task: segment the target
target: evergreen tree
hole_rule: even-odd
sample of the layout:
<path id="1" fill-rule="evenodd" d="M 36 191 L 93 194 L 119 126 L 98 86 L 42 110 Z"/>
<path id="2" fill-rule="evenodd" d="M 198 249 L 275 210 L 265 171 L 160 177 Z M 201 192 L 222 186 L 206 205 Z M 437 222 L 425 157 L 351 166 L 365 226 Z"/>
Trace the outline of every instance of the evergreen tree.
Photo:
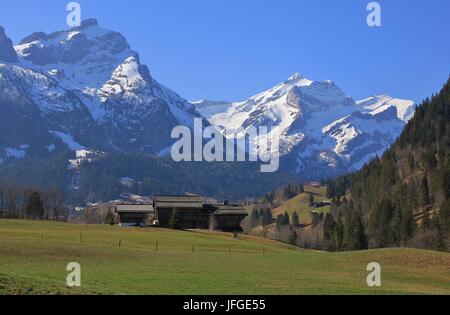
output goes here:
<path id="1" fill-rule="evenodd" d="M 40 219 L 43 217 L 44 211 L 44 207 L 40 195 L 37 191 L 32 191 L 29 195 L 26 206 L 26 213 L 28 217 Z"/>
<path id="2" fill-rule="evenodd" d="M 288 213 L 286 211 L 283 216 L 283 226 L 289 226 L 290 224 L 290 218 Z"/>
<path id="3" fill-rule="evenodd" d="M 263 226 L 267 226 L 271 224 L 272 224 L 272 213 L 270 209 L 268 208 L 264 208 L 262 212 L 261 221 L 261 225 Z"/>
<path id="4" fill-rule="evenodd" d="M 337 218 L 335 228 L 334 237 L 336 248 L 338 251 L 342 251 L 344 248 L 344 225 L 341 219 L 342 218 Z"/>
<path id="5" fill-rule="evenodd" d="M 377 207 L 373 214 L 372 220 L 373 228 L 373 232 L 372 230 L 373 235 L 374 247 L 385 247 L 391 245 L 391 229 L 390 220 L 392 216 L 393 208 L 391 201 L 386 199 L 381 201 L 381 202 Z"/>
<path id="6" fill-rule="evenodd" d="M 114 215 L 113 214 L 111 210 L 112 209 L 109 209 L 104 221 L 104 223 L 110 225 L 114 225 L 115 223 Z"/>
<path id="7" fill-rule="evenodd" d="M 283 213 L 285 214 L 281 214 L 277 216 L 276 222 L 276 226 L 279 231 L 284 227 L 285 227 L 290 225 L 290 221 L 289 216 L 287 212 Z"/>
<path id="8" fill-rule="evenodd" d="M 276 227 L 279 232 L 284 225 L 284 215 L 279 214 L 276 219 Z"/>
<path id="9" fill-rule="evenodd" d="M 335 186 L 334 182 L 330 182 L 332 183 L 328 183 L 326 187 L 326 197 L 329 199 L 331 199 L 335 197 Z"/>
<path id="10" fill-rule="evenodd" d="M 260 223 L 260 213 L 258 209 L 253 209 L 251 213 L 250 220 L 251 227 L 255 227 L 259 225 Z"/>
<path id="11" fill-rule="evenodd" d="M 171 212 L 171 217 L 169 221 L 169 226 L 167 226 L 171 229 L 178 229 L 179 227 L 179 221 L 177 213 L 177 211 L 174 207 Z"/>
<path id="12" fill-rule="evenodd" d="M 295 228 L 296 227 L 300 226 L 299 216 L 298 216 L 297 212 L 294 212 L 292 216 L 292 224 Z"/>
<path id="13" fill-rule="evenodd" d="M 332 251 L 336 250 L 335 234 L 336 228 L 336 223 L 332 214 L 330 213 L 325 214 L 323 231 L 324 245 L 324 249 Z"/>
<path id="14" fill-rule="evenodd" d="M 437 217 L 439 229 L 445 233 L 450 233 L 450 198 L 446 198 L 442 203 L 439 210 Z"/>
<path id="15" fill-rule="evenodd" d="M 425 175 L 422 179 L 421 190 L 422 196 L 421 201 L 422 203 L 420 204 L 424 207 L 429 206 L 431 203 L 430 199 L 430 195 L 427 177 Z"/>
<path id="16" fill-rule="evenodd" d="M 298 194 L 304 193 L 304 184 L 302 183 L 298 185 L 300 186 L 299 187 Z"/>
<path id="17" fill-rule="evenodd" d="M 315 203 L 314 197 L 313 194 L 309 194 L 309 205 L 310 207 L 314 207 Z"/>
<path id="18" fill-rule="evenodd" d="M 400 233 L 403 243 L 405 242 L 412 237 L 416 228 L 416 224 L 414 220 L 412 209 L 413 208 L 407 207 L 406 207 L 402 209 L 401 216 L 401 220 L 399 230 L 400 228 Z"/>

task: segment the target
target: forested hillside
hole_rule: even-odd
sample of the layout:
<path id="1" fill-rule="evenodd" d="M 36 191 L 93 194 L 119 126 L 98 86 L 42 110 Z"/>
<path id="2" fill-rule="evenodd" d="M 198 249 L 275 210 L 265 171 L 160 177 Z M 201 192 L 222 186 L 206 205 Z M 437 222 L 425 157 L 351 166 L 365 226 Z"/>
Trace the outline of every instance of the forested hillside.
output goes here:
<path id="1" fill-rule="evenodd" d="M 324 247 L 329 250 L 348 250 L 396 246 L 409 246 L 442 250 L 449 250 L 450 210 L 450 79 L 438 95 L 426 100 L 419 106 L 413 119 L 409 121 L 401 135 L 393 146 L 380 158 L 374 160 L 359 172 L 328 182 L 328 197 L 334 198 L 332 214 L 327 215 L 324 220 Z"/>
<path id="2" fill-rule="evenodd" d="M 81 176 L 80 189 L 77 193 L 81 199 L 87 197 L 92 201 L 106 201 L 116 198 L 123 192 L 128 192 L 144 196 L 152 196 L 158 194 L 178 194 L 193 193 L 218 198 L 216 199 L 240 200 L 265 194 L 268 191 L 293 180 L 293 176 L 280 171 L 275 173 L 260 173 L 259 163 L 247 162 L 230 163 L 226 162 L 183 162 L 177 163 L 168 158 L 160 158 L 139 154 L 107 154 L 98 158 L 83 162 L 81 166 Z M 120 183 L 120 179 L 126 177 L 133 178 L 133 184 L 129 187 L 125 187 Z"/>

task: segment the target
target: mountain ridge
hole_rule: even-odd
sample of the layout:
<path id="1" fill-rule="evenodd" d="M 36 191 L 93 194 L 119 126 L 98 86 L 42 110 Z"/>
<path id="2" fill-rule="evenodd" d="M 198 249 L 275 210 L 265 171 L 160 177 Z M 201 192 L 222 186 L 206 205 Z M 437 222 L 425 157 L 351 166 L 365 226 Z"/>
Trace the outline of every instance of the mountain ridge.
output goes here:
<path id="1" fill-rule="evenodd" d="M 81 26 L 48 34 L 41 32 L 34 33 L 22 39 L 18 45 L 12 47 L 12 42 L 4 33 L 0 31 L 0 59 L 3 63 L 0 69 L 0 75 L 3 81 L 13 77 L 18 87 L 15 91 L 35 104 L 41 113 L 42 124 L 48 126 L 48 132 L 56 138 L 53 142 L 44 145 L 54 145 L 60 140 L 64 143 L 68 139 L 74 139 L 66 144 L 69 148 L 74 146 L 97 150 L 114 150 L 155 154 L 168 147 L 172 142 L 170 135 L 172 128 L 181 124 L 193 128 L 193 118 L 201 118 L 192 105 L 177 94 L 159 83 L 151 77 L 148 67 L 141 64 L 138 53 L 132 50 L 123 35 L 100 27 L 96 19 L 91 19 L 82 22 Z M 7 97 L 8 91 L 3 90 L 0 98 Z M 11 48 L 17 58 L 11 58 Z M 25 143 L 16 142 L 16 148 Z M 8 58 L 2 57 L 7 52 Z"/>
<path id="2" fill-rule="evenodd" d="M 284 168 L 299 174 L 310 168 L 325 168 L 323 173 L 311 176 L 311 179 L 319 179 L 315 176 L 326 177 L 338 173 L 345 173 L 360 168 L 372 158 L 380 154 L 392 144 L 414 112 L 415 105 L 413 101 L 398 99 L 388 96 L 373 96 L 361 101 L 355 101 L 344 93 L 332 80 L 313 81 L 296 72 L 286 80 L 272 88 L 239 102 L 231 102 L 204 100 L 191 102 L 197 109 L 211 124 L 221 129 L 224 134 L 242 137 L 249 127 L 269 126 L 272 130 L 268 137 L 280 137 L 280 155 L 285 159 Z M 367 127 L 362 124 L 361 120 L 367 121 Z M 364 142 L 371 142 L 370 148 Z M 316 160 L 315 164 L 307 161 Z"/>

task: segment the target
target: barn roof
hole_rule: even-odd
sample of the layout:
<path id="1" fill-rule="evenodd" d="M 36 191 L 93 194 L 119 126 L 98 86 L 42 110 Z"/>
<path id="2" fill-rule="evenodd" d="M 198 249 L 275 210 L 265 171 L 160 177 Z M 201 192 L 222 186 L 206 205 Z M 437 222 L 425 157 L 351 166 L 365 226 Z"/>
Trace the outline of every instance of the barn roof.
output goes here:
<path id="1" fill-rule="evenodd" d="M 153 205 L 144 205 L 126 204 L 120 204 L 116 206 L 116 211 L 117 213 L 126 212 L 154 212 L 154 210 Z"/>
<path id="2" fill-rule="evenodd" d="M 215 210 L 212 214 L 215 215 L 246 215 L 248 214 L 246 210 L 246 209 L 239 205 L 232 205 L 226 204 L 228 205 L 214 205 L 210 206 Z"/>
<path id="3" fill-rule="evenodd" d="M 233 209 L 226 209 L 224 210 L 217 210 L 212 214 L 215 215 L 242 215 L 246 216 L 248 215 L 247 211 L 243 209 L 239 210 Z"/>
<path id="4" fill-rule="evenodd" d="M 203 208 L 203 200 L 201 196 L 155 196 L 154 201 L 155 207 L 166 208 Z"/>

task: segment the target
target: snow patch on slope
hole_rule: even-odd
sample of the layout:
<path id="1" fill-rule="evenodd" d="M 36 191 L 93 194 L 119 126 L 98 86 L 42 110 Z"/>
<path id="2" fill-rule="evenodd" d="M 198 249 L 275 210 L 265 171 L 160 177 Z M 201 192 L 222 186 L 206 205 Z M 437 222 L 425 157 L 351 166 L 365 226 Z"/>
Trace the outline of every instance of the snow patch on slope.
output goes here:
<path id="1" fill-rule="evenodd" d="M 75 141 L 72 135 L 57 131 L 50 131 L 51 134 L 60 139 L 72 150 L 83 150 L 86 148 L 85 147 Z"/>

